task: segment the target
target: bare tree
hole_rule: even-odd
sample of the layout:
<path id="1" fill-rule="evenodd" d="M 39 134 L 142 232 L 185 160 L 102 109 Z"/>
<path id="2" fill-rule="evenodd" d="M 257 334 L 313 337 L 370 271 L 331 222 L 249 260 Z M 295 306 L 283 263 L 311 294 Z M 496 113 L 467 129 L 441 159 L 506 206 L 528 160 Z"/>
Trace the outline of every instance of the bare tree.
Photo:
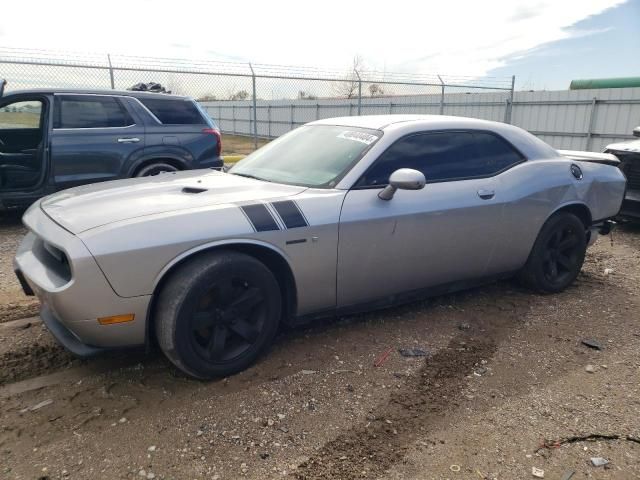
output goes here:
<path id="1" fill-rule="evenodd" d="M 303 90 L 300 90 L 298 93 L 298 99 L 303 100 L 316 100 L 317 98 L 317 96 L 312 94 L 310 94 Z"/>
<path id="2" fill-rule="evenodd" d="M 247 100 L 250 96 L 250 94 L 245 90 L 237 90 L 239 91 L 232 92 L 228 94 L 228 100 L 242 100 L 240 101 Z"/>
<path id="3" fill-rule="evenodd" d="M 343 80 L 334 84 L 334 90 L 336 95 L 350 99 L 357 97 L 359 89 L 359 83 L 360 81 L 357 72 L 361 71 L 364 67 L 364 63 L 363 58 L 359 55 L 354 56 L 350 70 Z"/>
<path id="4" fill-rule="evenodd" d="M 373 83 L 369 85 L 368 89 L 371 97 L 380 96 L 384 95 L 385 93 L 383 89 L 379 84 Z"/>

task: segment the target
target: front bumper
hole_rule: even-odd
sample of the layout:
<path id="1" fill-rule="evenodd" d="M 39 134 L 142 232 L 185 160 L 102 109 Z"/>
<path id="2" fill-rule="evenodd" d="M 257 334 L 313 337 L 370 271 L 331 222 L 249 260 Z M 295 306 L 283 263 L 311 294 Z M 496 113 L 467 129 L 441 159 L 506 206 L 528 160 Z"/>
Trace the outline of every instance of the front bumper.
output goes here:
<path id="1" fill-rule="evenodd" d="M 151 297 L 147 295 L 128 298 L 118 296 L 110 285 L 86 246 L 79 238 L 63 229 L 47 217 L 36 204 L 24 214 L 24 222 L 30 231 L 19 246 L 14 262 L 14 267 L 26 293 L 33 292 L 39 299 L 42 305 L 41 316 L 45 324 L 60 343 L 74 353 L 82 356 L 95 354 L 103 349 L 144 345 L 146 336 L 147 311 Z M 98 318 L 134 313 L 134 321 L 103 326 L 98 322 Z M 63 268 L 59 266 L 58 260 L 47 255 L 52 246 L 63 253 L 67 264 Z M 122 268 L 135 268 L 135 266 L 125 266 Z"/>
<path id="2" fill-rule="evenodd" d="M 47 306 L 43 305 L 40 312 L 40 316 L 43 322 L 50 332 L 59 343 L 73 354 L 84 358 L 94 356 L 109 350 L 108 348 L 104 348 L 96 347 L 82 343 L 62 322 L 58 320 Z"/>
<path id="3" fill-rule="evenodd" d="M 622 205 L 619 215 L 625 217 L 636 219 L 640 219 L 640 191 L 636 190 L 627 190 Z"/>

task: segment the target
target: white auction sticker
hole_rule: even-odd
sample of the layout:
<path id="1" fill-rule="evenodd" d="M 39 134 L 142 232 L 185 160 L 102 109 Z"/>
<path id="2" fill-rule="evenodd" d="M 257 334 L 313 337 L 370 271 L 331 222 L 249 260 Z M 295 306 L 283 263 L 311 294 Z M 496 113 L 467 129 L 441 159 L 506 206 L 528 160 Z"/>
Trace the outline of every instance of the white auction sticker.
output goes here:
<path id="1" fill-rule="evenodd" d="M 340 133 L 337 137 L 340 138 L 356 141 L 369 145 L 373 143 L 377 138 L 375 135 L 370 134 L 362 132 L 354 131 L 345 131 Z"/>

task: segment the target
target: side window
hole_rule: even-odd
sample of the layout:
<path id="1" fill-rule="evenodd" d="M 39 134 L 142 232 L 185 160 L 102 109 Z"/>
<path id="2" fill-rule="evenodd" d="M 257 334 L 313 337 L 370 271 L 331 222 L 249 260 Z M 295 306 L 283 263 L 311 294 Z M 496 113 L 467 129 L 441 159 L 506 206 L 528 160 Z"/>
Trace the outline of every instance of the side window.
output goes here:
<path id="1" fill-rule="evenodd" d="M 54 128 L 95 128 L 124 127 L 132 125 L 135 123 L 125 108 L 116 98 L 107 96 L 73 96 L 63 95 L 56 97 L 54 116 Z"/>
<path id="2" fill-rule="evenodd" d="M 386 185 L 391 173 L 400 168 L 410 168 L 421 171 L 429 182 L 490 176 L 522 161 L 523 157 L 504 140 L 494 135 L 483 132 L 442 132 L 411 135 L 399 140 L 386 150 L 358 182 L 356 187 Z"/>
<path id="3" fill-rule="evenodd" d="M 25 101 L 19 101 L 0 107 L 0 130 L 33 129 L 39 129 L 41 125 L 41 121 L 43 106 L 42 102 L 38 100 L 27 100 Z"/>
<path id="4" fill-rule="evenodd" d="M 187 124 L 206 125 L 206 122 L 193 102 L 189 100 L 172 99 L 162 98 L 139 98 L 142 104 L 158 118 L 158 120 L 164 124 L 176 124 L 183 125 Z"/>

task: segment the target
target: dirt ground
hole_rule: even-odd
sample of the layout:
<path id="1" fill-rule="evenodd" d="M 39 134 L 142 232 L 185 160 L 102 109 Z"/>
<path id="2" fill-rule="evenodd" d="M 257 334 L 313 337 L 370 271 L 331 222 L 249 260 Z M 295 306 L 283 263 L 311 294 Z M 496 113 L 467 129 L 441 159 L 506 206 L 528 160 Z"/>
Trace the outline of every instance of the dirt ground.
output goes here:
<path id="1" fill-rule="evenodd" d="M 240 136 L 227 134 L 222 134 L 222 142 L 223 148 L 222 155 L 247 155 L 255 150 L 254 145 L 253 138 L 244 136 Z M 258 139 L 258 148 L 268 143 L 268 140 L 264 139 Z"/>
<path id="2" fill-rule="evenodd" d="M 543 470 L 545 479 L 640 479 L 640 228 L 622 227 L 610 238 L 601 238 L 590 251 L 578 282 L 563 294 L 540 297 L 508 281 L 388 310 L 320 322 L 310 327 L 283 331 L 270 353 L 255 366 L 234 377 L 212 382 L 193 381 L 178 373 L 159 353 L 127 352 L 81 362 L 60 349 L 35 317 L 0 323 L 0 479 L 95 479 L 266 479 L 529 479 L 534 467 Z M 0 290 L 3 302 L 21 306 L 9 318 L 18 318 L 35 305 L 22 296 L 12 275 L 10 258 L 23 229 L 8 219 L 0 228 Z M 424 349 L 426 357 L 403 357 L 397 349 Z M 586 347 L 581 340 L 597 340 L 602 350 Z M 603 457 L 608 465 L 593 467 L 590 458 Z"/>

